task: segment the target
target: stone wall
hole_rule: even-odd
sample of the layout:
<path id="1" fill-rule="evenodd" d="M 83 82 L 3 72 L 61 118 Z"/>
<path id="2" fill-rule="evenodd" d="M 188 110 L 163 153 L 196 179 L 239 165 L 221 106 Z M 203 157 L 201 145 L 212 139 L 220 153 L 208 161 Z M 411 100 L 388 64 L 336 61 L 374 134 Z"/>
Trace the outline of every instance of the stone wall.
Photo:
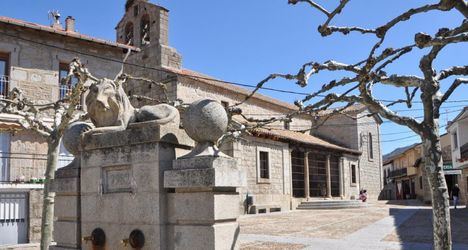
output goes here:
<path id="1" fill-rule="evenodd" d="M 426 176 L 425 175 L 425 168 L 424 164 L 420 164 L 419 168 L 418 169 L 417 174 L 415 178 L 415 191 L 417 198 L 425 203 L 431 203 L 432 198 L 428 180 Z M 422 189 L 421 186 L 421 180 L 422 182 Z"/>
<path id="2" fill-rule="evenodd" d="M 355 142 L 361 142 L 361 148 L 359 149 L 362 153 L 359 160 L 360 180 L 360 188 L 367 190 L 369 199 L 377 200 L 378 199 L 380 192 L 383 188 L 383 181 L 382 158 L 380 139 L 380 127 L 374 117 L 368 117 L 369 111 L 364 111 L 358 115 L 363 117 L 358 120 L 358 134 L 361 138 Z M 369 150 L 370 150 L 369 143 L 369 133 L 372 133 L 372 142 L 373 158 L 370 157 Z"/>
<path id="3" fill-rule="evenodd" d="M 225 148 L 227 154 L 235 158 L 240 169 L 245 172 L 247 179 L 247 186 L 240 189 L 239 191 L 242 201 L 245 201 L 247 194 L 253 197 L 253 206 L 267 206 L 273 208 L 281 208 L 281 211 L 286 211 L 290 209 L 291 185 L 290 162 L 290 154 L 288 144 L 270 140 L 247 136 L 242 140 L 231 143 L 230 150 Z M 259 158 L 258 160 L 259 151 L 264 151 L 269 153 L 269 179 L 261 179 L 259 175 Z M 245 214 L 245 204 L 240 204 L 240 211 Z"/>
<path id="4" fill-rule="evenodd" d="M 29 239 L 30 243 L 35 243 L 40 242 L 41 230 L 42 211 L 43 201 L 43 193 L 42 189 L 38 189 L 36 190 L 30 190 L 29 193 L 29 202 L 30 206 L 29 207 Z"/>
<path id="5" fill-rule="evenodd" d="M 233 105 L 244 100 L 246 95 L 237 92 L 214 86 L 189 78 L 185 78 L 177 84 L 177 97 L 186 103 L 190 103 L 202 99 L 212 99 L 221 102 L 225 102 L 230 105 Z M 239 106 L 247 117 L 250 117 L 260 119 L 283 116 L 293 111 L 291 108 L 271 103 L 256 98 L 252 98 L 245 103 Z M 302 118 L 294 118 L 290 126 L 290 130 L 302 130 L 311 127 L 311 120 Z M 283 123 L 277 122 L 272 125 L 276 128 L 283 128 Z"/>
<path id="6" fill-rule="evenodd" d="M 368 111 L 364 111 L 353 115 L 360 117 L 356 120 L 344 115 L 335 115 L 329 118 L 324 124 L 313 131 L 312 133 L 329 141 L 350 148 L 363 152 L 359 158 L 359 179 L 360 183 L 359 188 L 367 190 L 370 199 L 378 199 L 380 192 L 383 187 L 383 181 L 382 158 L 380 142 L 380 126 L 374 117 L 367 117 Z M 373 159 L 369 154 L 369 133 L 372 133 Z"/>
<path id="7" fill-rule="evenodd" d="M 459 177 L 460 199 L 463 204 L 468 204 L 468 168 L 466 168 L 462 170 L 462 174 Z"/>
<path id="8" fill-rule="evenodd" d="M 360 184 L 359 165 L 359 158 L 358 156 L 348 155 L 344 155 L 343 158 L 343 178 L 344 182 L 343 185 L 344 189 L 343 195 L 344 193 L 344 199 L 358 199 L 359 197 Z M 356 165 L 356 183 L 352 183 L 352 165 Z"/>
<path id="9" fill-rule="evenodd" d="M 45 32 L 32 32 L 26 29 L 0 24 L 0 31 L 26 39 L 27 40 L 18 39 L 13 37 L 5 36 L 0 36 L 0 52 L 9 54 L 10 58 L 10 88 L 17 87 L 23 90 L 28 97 L 35 101 L 40 101 L 45 102 L 58 100 L 59 96 L 59 67 L 60 63 L 69 63 L 73 58 L 78 57 L 89 69 L 91 73 L 98 77 L 105 77 L 113 79 L 120 69 L 120 63 L 99 58 L 107 58 L 120 61 L 123 57 L 123 53 L 122 49 L 114 48 L 109 46 L 94 44 L 76 39 L 56 35 Z M 55 48 L 36 43 L 48 44 L 50 46 L 63 47 L 65 50 Z"/>
<path id="10" fill-rule="evenodd" d="M 360 150 L 360 146 L 359 144 L 360 138 L 358 132 L 357 124 L 357 120 L 351 118 L 347 116 L 341 115 L 334 115 L 329 118 L 323 125 L 318 127 L 312 131 L 312 134 L 318 136 L 336 144 L 344 146 L 351 149 Z M 317 124 L 321 124 L 320 120 L 315 123 Z"/>
<path id="11" fill-rule="evenodd" d="M 27 130 L 21 130 L 11 134 L 10 154 L 10 180 L 16 180 L 22 177 L 27 181 L 34 177 L 35 178 L 43 178 L 45 171 L 47 155 L 47 144 L 44 138 L 33 131 Z"/>

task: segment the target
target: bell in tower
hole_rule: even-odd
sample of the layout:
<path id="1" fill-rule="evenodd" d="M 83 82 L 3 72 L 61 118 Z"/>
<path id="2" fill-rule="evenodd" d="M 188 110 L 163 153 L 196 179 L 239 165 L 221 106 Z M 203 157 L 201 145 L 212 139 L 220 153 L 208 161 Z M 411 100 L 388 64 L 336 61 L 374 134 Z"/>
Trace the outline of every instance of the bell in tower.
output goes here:
<path id="1" fill-rule="evenodd" d="M 116 27 L 117 33 L 117 42 L 131 45 L 142 48 L 153 43 L 164 45 L 167 45 L 168 37 L 167 39 L 168 21 L 168 10 L 160 6 L 155 5 L 145 0 L 127 0 L 125 6 L 125 12 L 124 16 Z"/>

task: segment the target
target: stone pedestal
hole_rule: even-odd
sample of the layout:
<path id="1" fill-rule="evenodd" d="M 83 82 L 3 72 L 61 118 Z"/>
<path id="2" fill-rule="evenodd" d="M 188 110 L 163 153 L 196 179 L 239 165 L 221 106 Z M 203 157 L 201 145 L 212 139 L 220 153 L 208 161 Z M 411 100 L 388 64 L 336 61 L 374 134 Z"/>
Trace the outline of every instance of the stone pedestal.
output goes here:
<path id="1" fill-rule="evenodd" d="M 177 125 L 161 125 L 151 122 L 132 124 L 125 131 L 111 132 L 84 136 L 82 144 L 83 148 L 81 159 L 81 229 L 83 238 L 82 249 L 102 249 L 93 244 L 93 231 L 100 230 L 105 234 L 105 240 L 104 249 L 132 249 L 130 235 L 134 230 L 142 232 L 144 238 L 144 245 L 141 249 L 167 249 L 166 226 L 170 210 L 167 209 L 167 196 L 163 184 L 163 172 L 172 168 L 172 162 L 181 151 L 185 153 L 193 144 L 192 140 Z"/>
<path id="2" fill-rule="evenodd" d="M 238 222 L 240 197 L 237 188 L 245 185 L 245 176 L 239 169 L 234 158 L 215 156 L 198 156 L 198 157 L 178 159 L 173 162 L 173 170 L 164 172 L 164 187 L 172 191 L 168 196 L 169 223 L 168 230 L 169 249 L 215 250 L 232 249 L 238 249 L 239 226 Z"/>
<path id="3" fill-rule="evenodd" d="M 54 182 L 52 184 L 52 191 L 56 193 L 55 200 L 54 215 L 57 219 L 54 223 L 54 228 L 53 237 L 56 244 L 55 246 L 51 246 L 50 249 L 56 250 L 73 249 L 81 249 L 81 229 L 80 182 L 80 160 L 75 158 L 75 159 L 72 163 L 65 167 L 56 171 Z"/>

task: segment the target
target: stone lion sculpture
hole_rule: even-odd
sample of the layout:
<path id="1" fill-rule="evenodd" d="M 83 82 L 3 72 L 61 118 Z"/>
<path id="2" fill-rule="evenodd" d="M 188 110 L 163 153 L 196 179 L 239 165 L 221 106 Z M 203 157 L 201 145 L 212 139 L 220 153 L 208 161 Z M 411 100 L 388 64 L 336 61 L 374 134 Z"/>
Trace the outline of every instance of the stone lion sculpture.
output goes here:
<path id="1" fill-rule="evenodd" d="M 144 106 L 139 109 L 133 107 L 127 95 L 121 86 L 113 81 L 108 79 L 103 79 L 90 85 L 88 94 L 85 101 L 89 117 L 96 128 L 92 129 L 90 132 L 95 133 L 99 133 L 125 130 L 129 123 L 137 122 L 154 121 L 159 124 L 175 123 L 178 124 L 180 120 L 179 113 L 175 107 L 165 104 L 152 105 Z"/>

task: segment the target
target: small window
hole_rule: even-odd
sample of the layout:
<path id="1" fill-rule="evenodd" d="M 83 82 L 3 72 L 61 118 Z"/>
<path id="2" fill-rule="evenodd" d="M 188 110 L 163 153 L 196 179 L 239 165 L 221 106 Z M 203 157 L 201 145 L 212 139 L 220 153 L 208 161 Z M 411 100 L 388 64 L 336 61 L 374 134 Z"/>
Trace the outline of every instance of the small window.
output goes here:
<path id="1" fill-rule="evenodd" d="M 1 53 L 0 54 L 0 97 L 6 97 L 8 93 L 9 89 L 8 90 L 9 76 L 9 54 Z"/>
<path id="2" fill-rule="evenodd" d="M 356 165 L 352 164 L 351 167 L 351 184 L 355 184 L 357 183 L 356 178 Z"/>
<path id="3" fill-rule="evenodd" d="M 290 130 L 290 121 L 284 121 L 284 129 L 286 130 Z"/>
<path id="4" fill-rule="evenodd" d="M 458 137 L 457 132 L 454 132 L 452 135 L 453 138 L 454 150 L 458 148 Z"/>
<path id="5" fill-rule="evenodd" d="M 146 45 L 150 44 L 150 20 L 149 15 L 145 14 L 146 15 L 142 16 L 140 24 L 140 36 L 141 43 L 142 45 Z"/>
<path id="6" fill-rule="evenodd" d="M 267 179 L 269 179 L 269 153 L 264 151 L 260 151 L 259 154 L 260 172 L 260 178 Z"/>
<path id="7" fill-rule="evenodd" d="M 125 44 L 129 45 L 133 45 L 134 43 L 133 39 L 134 37 L 134 28 L 133 23 L 130 22 L 126 24 L 125 29 Z"/>
<path id="8" fill-rule="evenodd" d="M 225 101 L 221 101 L 222 106 L 227 110 L 228 110 L 229 106 L 229 102 Z"/>
<path id="9" fill-rule="evenodd" d="M 374 159 L 373 150 L 373 138 L 371 133 L 369 133 L 368 136 L 369 154 L 368 152 L 369 156 L 369 158 L 372 159 Z"/>
<path id="10" fill-rule="evenodd" d="M 419 178 L 419 183 L 420 185 L 419 184 L 420 189 L 423 189 L 423 178 L 421 175 Z"/>
<path id="11" fill-rule="evenodd" d="M 137 5 L 136 4 L 133 8 L 135 18 L 137 15 L 138 17 L 139 11 L 139 6 Z"/>

